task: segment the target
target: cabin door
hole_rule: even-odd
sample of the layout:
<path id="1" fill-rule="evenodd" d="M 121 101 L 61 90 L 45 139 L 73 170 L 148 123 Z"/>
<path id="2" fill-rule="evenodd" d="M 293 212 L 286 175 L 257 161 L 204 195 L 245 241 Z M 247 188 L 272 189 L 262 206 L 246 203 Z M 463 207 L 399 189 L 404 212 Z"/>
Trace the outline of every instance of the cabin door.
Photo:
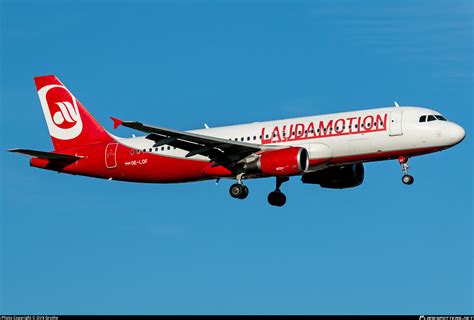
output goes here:
<path id="1" fill-rule="evenodd" d="M 395 110 L 390 113 L 390 136 L 396 136 L 401 135 L 403 134 L 402 127 L 402 110 Z"/>
<path id="2" fill-rule="evenodd" d="M 109 169 L 116 168 L 117 166 L 116 156 L 116 152 L 118 147 L 118 143 L 110 143 L 106 146 L 105 155 L 105 163 L 107 168 Z"/>

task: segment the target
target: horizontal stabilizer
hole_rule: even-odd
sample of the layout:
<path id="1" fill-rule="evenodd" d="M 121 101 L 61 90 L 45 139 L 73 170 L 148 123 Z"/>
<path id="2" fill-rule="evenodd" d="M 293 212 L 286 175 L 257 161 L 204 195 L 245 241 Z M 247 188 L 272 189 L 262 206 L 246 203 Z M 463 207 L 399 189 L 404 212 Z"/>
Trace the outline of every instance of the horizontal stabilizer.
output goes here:
<path id="1" fill-rule="evenodd" d="M 23 154 L 30 156 L 35 157 L 46 159 L 53 161 L 64 162 L 73 162 L 81 158 L 81 157 L 77 156 L 48 152 L 40 151 L 25 149 L 10 149 L 7 151 Z"/>

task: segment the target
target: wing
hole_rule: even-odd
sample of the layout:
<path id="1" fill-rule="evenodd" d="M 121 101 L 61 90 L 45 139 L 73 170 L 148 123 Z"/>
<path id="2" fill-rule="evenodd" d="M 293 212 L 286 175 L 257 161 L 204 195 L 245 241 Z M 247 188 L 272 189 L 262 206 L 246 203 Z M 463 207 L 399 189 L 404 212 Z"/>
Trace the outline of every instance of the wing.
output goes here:
<path id="1" fill-rule="evenodd" d="M 131 121 L 122 121 L 113 117 L 111 118 L 114 122 L 114 129 L 120 125 L 147 133 L 146 138 L 155 141 L 154 148 L 166 144 L 187 151 L 186 157 L 190 157 L 196 155 L 200 155 L 209 157 L 213 167 L 220 165 L 227 167 L 233 167 L 238 161 L 243 159 L 250 155 L 269 148 L 260 145 L 241 142 L 214 137 L 188 132 L 169 129 L 144 124 L 139 122 Z"/>

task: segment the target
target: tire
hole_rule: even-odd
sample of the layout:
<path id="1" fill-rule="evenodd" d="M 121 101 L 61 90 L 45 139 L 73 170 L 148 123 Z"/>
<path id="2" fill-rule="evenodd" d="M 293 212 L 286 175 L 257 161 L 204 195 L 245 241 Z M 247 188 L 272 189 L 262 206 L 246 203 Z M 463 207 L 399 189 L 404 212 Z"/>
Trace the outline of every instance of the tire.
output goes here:
<path id="1" fill-rule="evenodd" d="M 239 199 L 243 199 L 247 198 L 248 194 L 249 194 L 249 190 L 247 186 L 243 186 L 243 191 L 239 198 Z"/>
<path id="2" fill-rule="evenodd" d="M 413 176 L 409 175 L 403 175 L 402 178 L 402 182 L 407 185 L 409 185 L 413 184 L 414 180 Z"/>
<path id="3" fill-rule="evenodd" d="M 238 183 L 231 185 L 230 189 L 229 190 L 229 194 L 234 198 L 241 199 L 242 195 L 245 194 L 245 190 L 243 185 L 241 184 L 236 184 Z"/>
<path id="4" fill-rule="evenodd" d="M 269 203 L 269 204 L 273 206 L 282 207 L 286 202 L 286 195 L 279 191 L 274 191 L 270 193 L 269 194 L 267 199 Z"/>

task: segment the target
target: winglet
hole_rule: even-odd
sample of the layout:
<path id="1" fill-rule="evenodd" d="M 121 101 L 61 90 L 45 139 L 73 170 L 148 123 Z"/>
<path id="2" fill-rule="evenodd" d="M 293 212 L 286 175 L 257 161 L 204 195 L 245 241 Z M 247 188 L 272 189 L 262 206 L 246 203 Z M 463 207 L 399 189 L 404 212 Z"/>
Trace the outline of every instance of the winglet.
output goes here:
<path id="1" fill-rule="evenodd" d="M 123 122 L 122 120 L 112 117 L 109 118 L 113 121 L 114 125 L 114 129 L 117 129 Z"/>

